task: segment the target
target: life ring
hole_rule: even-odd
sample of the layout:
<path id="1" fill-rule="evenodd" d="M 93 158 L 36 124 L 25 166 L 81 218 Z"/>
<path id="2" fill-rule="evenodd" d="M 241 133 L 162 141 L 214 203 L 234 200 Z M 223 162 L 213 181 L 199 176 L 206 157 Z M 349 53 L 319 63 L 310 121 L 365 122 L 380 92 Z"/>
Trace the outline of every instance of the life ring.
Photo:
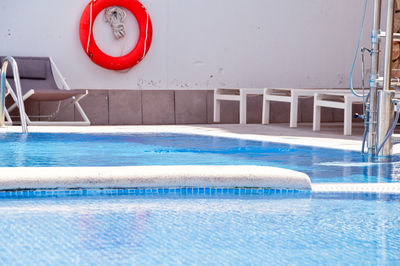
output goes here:
<path id="1" fill-rule="evenodd" d="M 150 47 L 152 39 L 152 25 L 150 17 L 144 6 L 138 0 L 91 0 L 84 10 L 80 20 L 79 34 L 82 46 L 85 52 L 93 62 L 102 67 L 114 70 L 121 70 L 130 68 L 139 63 L 147 53 Z M 93 33 L 93 23 L 97 15 L 104 9 L 111 6 L 120 6 L 125 8 L 131 12 L 135 17 L 138 23 L 139 29 L 139 37 L 134 49 L 124 56 L 116 57 L 110 56 L 101 51 L 94 40 Z"/>

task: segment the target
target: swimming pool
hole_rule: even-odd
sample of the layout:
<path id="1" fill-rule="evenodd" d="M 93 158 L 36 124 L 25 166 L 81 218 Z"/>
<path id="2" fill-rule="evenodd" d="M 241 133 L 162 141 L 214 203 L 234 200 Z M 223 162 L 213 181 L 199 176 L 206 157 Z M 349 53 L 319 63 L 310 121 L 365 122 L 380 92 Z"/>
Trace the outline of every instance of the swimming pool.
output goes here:
<path id="1" fill-rule="evenodd" d="M 204 193 L 186 194 L 179 193 L 136 195 L 46 198 L 36 199 L 4 199 L 0 201 L 0 264 L 41 264 L 50 265 L 61 264 L 98 265 L 174 265 L 178 264 L 193 265 L 257 265 L 274 264 L 291 265 L 295 264 L 316 265 L 337 264 L 370 265 L 394 265 L 400 262 L 400 196 L 369 194 L 315 194 L 308 192 L 293 192 L 289 194 L 271 193 L 267 195 L 235 195 L 220 193 L 209 195 Z"/>
<path id="2" fill-rule="evenodd" d="M 228 138 L 181 134 L 77 134 L 31 133 L 27 135 L 15 133 L 0 134 L 0 167 L 55 166 L 111 166 L 144 165 L 256 165 L 280 167 L 300 171 L 309 175 L 313 183 L 324 182 L 400 182 L 400 156 L 394 156 L 391 160 L 386 162 L 370 161 L 358 152 L 296 145 L 283 144 Z"/>
<path id="3" fill-rule="evenodd" d="M 0 264 L 37 264 L 128 265 L 137 264 L 152 265 L 156 264 L 237 265 L 262 264 L 397 264 L 400 259 L 400 219 L 400 194 L 358 193 L 329 193 L 263 188 L 187 188 L 113 188 L 95 189 L 85 188 L 49 190 L 43 189 L 0 191 Z M 0 167 L 46 167 L 63 166 L 68 167 L 87 166 L 96 168 L 100 166 L 176 165 L 252 165 L 282 167 L 307 173 L 314 182 L 378 182 L 389 183 L 398 182 L 397 156 L 390 162 L 370 162 L 357 152 L 227 138 L 181 134 L 70 134 L 32 133 L 28 135 L 11 133 L 0 135 Z"/>

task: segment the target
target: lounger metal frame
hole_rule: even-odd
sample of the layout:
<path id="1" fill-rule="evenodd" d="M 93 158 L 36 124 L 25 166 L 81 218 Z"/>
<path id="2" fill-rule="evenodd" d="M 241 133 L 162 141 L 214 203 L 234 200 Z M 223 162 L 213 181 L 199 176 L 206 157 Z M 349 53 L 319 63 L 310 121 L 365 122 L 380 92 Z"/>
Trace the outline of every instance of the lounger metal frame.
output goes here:
<path id="1" fill-rule="evenodd" d="M 73 96 L 69 99 L 61 101 L 59 101 L 59 105 L 56 111 L 49 115 L 38 117 L 46 117 L 51 121 L 32 121 L 26 113 L 25 114 L 26 121 L 28 125 L 38 126 L 61 125 L 68 126 L 72 125 L 79 126 L 86 126 L 90 125 L 90 121 L 83 109 L 78 102 L 82 99 L 89 93 L 86 89 L 86 93 L 78 96 L 77 97 Z M 83 121 L 54 121 L 60 113 L 61 113 L 66 109 L 73 104 L 80 115 Z M 51 67 L 54 79 L 57 85 L 60 90 L 71 90 L 65 79 L 51 57 L 50 58 Z M 7 80 L 6 83 L 7 91 L 13 99 L 14 103 L 6 110 L 6 116 L 8 124 L 12 124 L 13 122 L 9 114 L 9 112 L 13 111 L 18 105 L 17 97 Z M 32 89 L 23 95 L 23 101 L 29 99 L 36 92 Z"/>

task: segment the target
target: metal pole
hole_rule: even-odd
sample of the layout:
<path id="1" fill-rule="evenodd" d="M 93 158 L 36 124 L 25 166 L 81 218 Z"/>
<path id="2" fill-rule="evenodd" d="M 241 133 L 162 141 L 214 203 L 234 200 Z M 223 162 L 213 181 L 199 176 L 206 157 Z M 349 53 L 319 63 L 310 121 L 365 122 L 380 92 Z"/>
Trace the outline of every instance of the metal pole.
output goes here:
<path id="1" fill-rule="evenodd" d="M 19 108 L 22 130 L 23 133 L 27 133 L 28 131 L 27 129 L 26 116 L 23 99 L 21 88 L 19 73 L 17 63 L 13 57 L 9 56 L 6 56 L 2 61 L 2 66 L 6 65 L 3 72 L 3 67 L 2 70 L 2 75 L 4 74 L 5 75 L 6 74 L 7 66 L 7 62 L 11 63 L 14 79 L 15 86 L 17 97 L 17 104 Z"/>
<path id="2" fill-rule="evenodd" d="M 369 124 L 368 127 L 368 155 L 375 155 L 376 145 L 376 139 L 377 117 L 377 84 L 379 61 L 379 40 L 378 36 L 380 32 L 381 6 L 381 0 L 374 0 L 373 22 L 373 26 L 371 36 L 371 42 L 372 46 L 371 55 L 371 61 L 370 84 L 370 91 L 369 104 L 367 107 L 367 112 Z"/>
<path id="3" fill-rule="evenodd" d="M 6 71 L 8 63 L 7 61 L 2 65 L 1 70 L 1 85 L 0 106 L 0 127 L 4 127 L 5 125 L 5 83 Z"/>
<path id="4" fill-rule="evenodd" d="M 385 51 L 384 72 L 384 77 L 383 90 L 390 90 L 390 86 L 392 65 L 392 59 L 393 37 L 393 29 L 394 7 L 394 0 L 388 0 L 387 20 L 386 29 L 386 36 Z"/>
<path id="5" fill-rule="evenodd" d="M 388 133 L 392 123 L 393 123 L 393 106 L 392 101 L 393 97 L 393 93 L 390 92 L 391 84 L 392 59 L 393 37 L 393 28 L 394 8 L 395 4 L 394 0 L 388 0 L 387 14 L 386 33 L 385 54 L 383 84 L 383 90 L 379 96 L 379 124 L 377 130 L 377 144 L 380 145 L 382 144 L 383 140 Z M 379 155 L 388 156 L 392 156 L 392 141 L 391 135 L 384 145 Z"/>
<path id="6" fill-rule="evenodd" d="M 394 97 L 394 91 L 382 90 L 384 91 L 379 91 L 378 95 L 379 107 L 378 114 L 379 118 L 377 140 L 377 146 L 380 146 L 383 142 L 389 130 L 393 123 L 393 106 L 392 101 Z M 392 137 L 390 136 L 385 143 L 383 147 L 377 155 L 384 156 L 392 156 Z"/>

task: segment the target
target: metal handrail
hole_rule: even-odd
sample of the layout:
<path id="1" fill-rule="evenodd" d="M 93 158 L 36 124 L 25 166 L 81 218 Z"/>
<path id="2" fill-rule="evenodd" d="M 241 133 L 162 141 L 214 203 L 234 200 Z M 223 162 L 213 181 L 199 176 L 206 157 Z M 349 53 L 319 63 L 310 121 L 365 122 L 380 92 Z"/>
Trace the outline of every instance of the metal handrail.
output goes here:
<path id="1" fill-rule="evenodd" d="M 0 126 L 4 126 L 5 122 L 4 123 L 5 117 L 5 89 L 6 75 L 8 64 L 9 63 L 11 64 L 13 73 L 16 90 L 17 98 L 17 103 L 19 108 L 22 130 L 23 134 L 28 132 L 25 114 L 25 110 L 23 100 L 20 81 L 19 72 L 16 60 L 12 56 L 7 56 L 2 60 L 1 65 L 2 65 L 1 70 L 1 80 L 0 85 L 1 89 L 0 102 Z"/>

